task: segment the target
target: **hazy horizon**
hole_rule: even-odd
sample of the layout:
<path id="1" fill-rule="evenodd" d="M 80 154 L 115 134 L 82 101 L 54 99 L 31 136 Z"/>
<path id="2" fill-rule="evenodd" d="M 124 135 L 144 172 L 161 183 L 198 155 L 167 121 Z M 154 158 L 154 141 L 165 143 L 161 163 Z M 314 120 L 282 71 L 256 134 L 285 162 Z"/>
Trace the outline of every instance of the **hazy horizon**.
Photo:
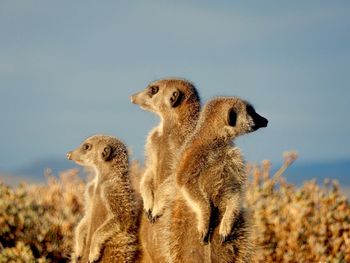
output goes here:
<path id="1" fill-rule="evenodd" d="M 253 103 L 257 112 L 270 120 L 267 128 L 239 139 L 238 143 L 248 161 L 260 161 L 265 158 L 279 163 L 285 150 L 297 150 L 300 157 L 298 161 L 350 159 L 350 123 L 346 120 L 350 111 L 350 87 L 349 83 L 350 67 L 350 2 L 340 1 L 320 1 L 316 3 L 300 1 L 287 2 L 257 1 L 253 3 L 241 2 L 180 1 L 169 3 L 154 1 L 140 3 L 107 1 L 102 3 L 81 1 L 40 2 L 32 1 L 9 1 L 0 3 L 0 124 L 0 171 L 10 171 L 46 158 L 65 156 L 66 152 L 76 147 L 88 136 L 97 133 L 111 134 L 121 138 L 132 151 L 135 158 L 142 160 L 145 137 L 152 127 L 158 123 L 158 118 L 130 103 L 129 95 L 143 89 L 152 80 L 170 76 L 183 77 L 193 82 L 198 89 L 203 102 L 214 96 L 221 95 L 239 96 Z"/>

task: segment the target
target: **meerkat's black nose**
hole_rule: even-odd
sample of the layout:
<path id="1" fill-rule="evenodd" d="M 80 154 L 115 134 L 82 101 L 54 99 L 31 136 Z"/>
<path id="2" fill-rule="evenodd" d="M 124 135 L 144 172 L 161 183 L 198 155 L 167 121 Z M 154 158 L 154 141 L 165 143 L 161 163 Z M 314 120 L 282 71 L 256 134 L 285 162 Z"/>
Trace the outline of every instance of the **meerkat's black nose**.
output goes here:
<path id="1" fill-rule="evenodd" d="M 262 116 L 263 120 L 263 125 L 262 123 L 263 126 L 261 127 L 267 127 L 268 123 L 268 119 L 267 119 L 263 117 Z"/>
<path id="2" fill-rule="evenodd" d="M 254 125 L 253 128 L 254 131 L 260 128 L 262 128 L 267 127 L 268 121 L 267 119 L 260 115 L 256 113 L 255 116 L 253 116 Z"/>
<path id="3" fill-rule="evenodd" d="M 133 95 L 129 97 L 131 102 L 134 103 L 135 103 L 135 95 Z"/>
<path id="4" fill-rule="evenodd" d="M 70 160 L 71 160 L 71 157 L 72 153 L 70 152 L 69 151 L 66 155 L 67 159 Z"/>

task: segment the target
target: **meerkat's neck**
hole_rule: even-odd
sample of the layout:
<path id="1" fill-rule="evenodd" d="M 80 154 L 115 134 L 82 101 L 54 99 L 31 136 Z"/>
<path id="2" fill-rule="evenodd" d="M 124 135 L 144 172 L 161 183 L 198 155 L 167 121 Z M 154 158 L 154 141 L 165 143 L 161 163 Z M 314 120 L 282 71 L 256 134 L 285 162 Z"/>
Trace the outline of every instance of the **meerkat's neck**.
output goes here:
<path id="1" fill-rule="evenodd" d="M 233 146 L 234 145 L 232 139 L 225 135 L 218 135 L 214 126 L 214 131 L 210 126 L 206 125 L 203 127 L 198 127 L 195 131 L 191 136 L 187 144 L 187 145 L 191 145 L 192 148 L 194 144 L 195 145 L 199 148 L 205 147 L 209 147 L 212 149 L 219 149 L 223 147 L 229 146 Z"/>
<path id="2" fill-rule="evenodd" d="M 186 131 L 188 134 L 186 135 L 192 134 L 195 128 L 199 118 L 200 112 L 200 103 L 198 102 L 194 102 L 196 103 L 191 103 L 187 105 L 185 109 L 182 109 L 181 114 L 179 120 L 180 125 L 185 126 L 186 126 Z"/>
<path id="3" fill-rule="evenodd" d="M 96 170 L 96 174 L 98 181 L 103 181 L 111 179 L 117 177 L 123 179 L 123 178 L 127 178 L 128 170 L 128 163 L 126 162 L 115 162 L 111 161 L 113 162 L 109 164 L 108 167 L 101 167 L 98 169 L 94 169 Z"/>
<path id="4" fill-rule="evenodd" d="M 166 115 L 161 117 L 161 122 L 160 126 L 162 130 L 162 132 L 166 134 L 170 132 L 179 136 L 185 138 L 194 131 L 197 121 L 199 117 L 200 107 L 199 103 L 193 104 L 183 105 L 181 109 L 177 109 L 175 114 L 171 116 Z"/>

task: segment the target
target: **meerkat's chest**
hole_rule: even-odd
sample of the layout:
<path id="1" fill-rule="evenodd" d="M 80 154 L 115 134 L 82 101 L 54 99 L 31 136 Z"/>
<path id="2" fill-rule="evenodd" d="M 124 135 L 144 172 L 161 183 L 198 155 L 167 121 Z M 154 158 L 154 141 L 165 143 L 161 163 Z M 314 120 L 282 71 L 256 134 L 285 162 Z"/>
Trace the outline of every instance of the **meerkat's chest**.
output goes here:
<path id="1" fill-rule="evenodd" d="M 202 169 L 200 173 L 199 179 L 199 183 L 205 190 L 209 196 L 213 197 L 218 196 L 227 183 L 229 183 L 229 179 L 227 173 L 228 160 L 225 151 L 214 151 L 209 153 L 206 159 L 206 162 Z"/>
<path id="2" fill-rule="evenodd" d="M 174 153 L 171 148 L 172 144 L 167 136 L 160 136 L 155 138 L 152 142 L 152 146 L 150 148 L 150 153 L 152 157 L 153 168 L 155 172 L 155 178 L 156 184 L 161 183 L 172 173 L 172 165 L 174 157 Z"/>
<path id="3" fill-rule="evenodd" d="M 106 207 L 106 202 L 104 201 L 103 194 L 99 185 L 97 185 L 94 189 L 93 194 L 91 200 L 89 215 L 90 219 L 90 232 L 91 234 L 95 232 L 98 227 L 105 221 L 109 214 L 109 210 L 107 206 Z"/>

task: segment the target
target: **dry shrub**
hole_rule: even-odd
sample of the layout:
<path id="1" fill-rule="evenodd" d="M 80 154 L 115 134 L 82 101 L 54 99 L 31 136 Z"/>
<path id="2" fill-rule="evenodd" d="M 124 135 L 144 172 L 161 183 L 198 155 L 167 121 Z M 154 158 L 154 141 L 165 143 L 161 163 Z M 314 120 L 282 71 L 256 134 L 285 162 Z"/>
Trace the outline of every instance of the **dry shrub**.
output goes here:
<path id="1" fill-rule="evenodd" d="M 0 183 L 0 244 L 3 248 L 0 255 L 0 262 L 11 262 L 12 259 L 17 257 L 16 262 L 67 262 L 71 253 L 73 229 L 82 213 L 82 203 L 84 184 L 77 175 L 77 170 L 71 170 L 60 174 L 60 180 L 55 179 L 53 176 L 49 175 L 47 184 L 39 185 L 27 185 L 23 184 L 14 189 Z"/>
<path id="2" fill-rule="evenodd" d="M 252 177 L 247 192 L 247 205 L 252 210 L 255 223 L 256 241 L 258 248 L 257 262 L 350 262 L 350 207 L 347 198 L 340 193 L 338 183 L 334 181 L 326 181 L 323 187 L 318 186 L 315 181 L 305 182 L 303 186 L 299 188 L 287 183 L 282 174 L 294 161 L 297 157 L 296 152 L 285 153 L 285 160 L 283 166 L 272 176 L 270 172 L 271 165 L 269 161 L 263 161 L 261 165 L 249 166 L 248 170 Z"/>
<path id="3" fill-rule="evenodd" d="M 252 211 L 255 224 L 255 239 L 257 246 L 257 262 L 350 262 L 350 209 L 349 202 L 340 192 L 337 182 L 325 182 L 324 186 L 318 186 L 314 181 L 306 182 L 302 187 L 298 188 L 286 182 L 283 173 L 293 162 L 297 157 L 294 152 L 285 154 L 285 163 L 275 175 L 271 175 L 271 162 L 263 161 L 261 165 L 247 165 L 247 171 L 252 177 L 247 189 L 247 200 L 246 204 Z M 38 185 L 21 185 L 15 189 L 0 183 L 0 262 L 67 262 L 71 253 L 73 230 L 83 212 L 83 193 L 85 183 L 79 178 L 77 170 L 71 170 L 60 174 L 59 180 L 48 174 L 46 184 Z M 138 185 L 142 168 L 136 161 L 131 164 L 131 175 L 134 185 Z"/>

